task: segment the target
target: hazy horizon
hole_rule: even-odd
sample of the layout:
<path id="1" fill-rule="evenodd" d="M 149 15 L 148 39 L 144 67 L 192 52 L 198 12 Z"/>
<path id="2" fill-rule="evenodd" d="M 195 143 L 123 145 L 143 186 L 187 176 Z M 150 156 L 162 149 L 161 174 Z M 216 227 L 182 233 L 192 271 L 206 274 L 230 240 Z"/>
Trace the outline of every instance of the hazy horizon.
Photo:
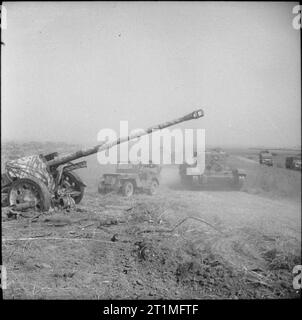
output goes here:
<path id="1" fill-rule="evenodd" d="M 250 146 L 246 145 L 225 145 L 206 144 L 206 148 L 215 148 L 230 149 L 234 148 L 234 149 L 238 148 L 247 149 L 262 149 L 279 150 L 277 149 L 284 150 L 290 150 L 294 151 L 295 150 L 299 151 L 301 150 L 301 146 L 295 146 L 281 147 L 265 145 Z M 82 143 L 61 141 L 58 140 L 56 141 L 40 140 L 42 141 L 34 140 L 6 140 L 2 139 L 2 143 L 4 144 L 8 143 L 14 143 L 19 144 L 23 143 L 25 144 L 29 143 L 38 144 L 56 144 L 60 145 L 60 144 L 64 145 L 65 144 L 70 146 L 91 147 L 93 146 L 91 145 L 87 145 L 86 143 Z M 172 150 L 173 152 L 173 148 L 172 146 Z"/>
<path id="2" fill-rule="evenodd" d="M 112 128 L 118 132 L 119 120 L 129 120 L 129 129 L 143 128 L 182 116 L 198 108 L 203 108 L 206 114 L 203 118 L 181 124 L 179 128 L 205 128 L 207 146 L 236 147 L 301 148 L 301 93 L 300 30 L 295 30 L 292 25 L 292 8 L 299 3 L 221 2 L 115 2 L 3 3 L 7 11 L 7 29 L 2 30 L 1 75 L 2 96 L 1 107 L 1 127 L 2 141 L 12 141 L 63 142 L 88 146 L 96 145 L 98 131 L 103 128 Z"/>

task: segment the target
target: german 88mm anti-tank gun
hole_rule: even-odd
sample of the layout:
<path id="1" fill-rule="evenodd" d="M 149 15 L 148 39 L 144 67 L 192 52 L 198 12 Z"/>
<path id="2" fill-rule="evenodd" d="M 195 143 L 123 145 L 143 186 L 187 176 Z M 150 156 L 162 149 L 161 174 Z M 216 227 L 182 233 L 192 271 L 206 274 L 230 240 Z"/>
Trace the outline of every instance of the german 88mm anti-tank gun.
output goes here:
<path id="1" fill-rule="evenodd" d="M 103 142 L 91 148 L 60 156 L 56 152 L 45 155 L 34 155 L 6 162 L 5 171 L 1 177 L 1 202 L 2 206 L 10 206 L 17 210 L 23 210 L 31 208 L 40 211 L 47 211 L 52 207 L 56 206 L 69 207 L 80 202 L 83 197 L 86 184 L 73 171 L 80 168 L 87 167 L 86 160 L 74 164 L 72 161 L 106 150 L 121 143 L 134 139 L 188 120 L 197 119 L 204 115 L 203 110 L 199 109 L 185 116 L 159 125 L 153 126 L 144 131 L 133 134 L 129 136 L 120 138 L 112 142 Z"/>

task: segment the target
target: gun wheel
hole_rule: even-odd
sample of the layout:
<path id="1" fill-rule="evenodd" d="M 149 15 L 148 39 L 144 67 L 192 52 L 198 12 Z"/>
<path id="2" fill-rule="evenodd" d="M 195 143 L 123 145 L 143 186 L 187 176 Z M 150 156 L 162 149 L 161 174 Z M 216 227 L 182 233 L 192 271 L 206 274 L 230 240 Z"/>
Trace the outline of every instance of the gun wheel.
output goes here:
<path id="1" fill-rule="evenodd" d="M 73 172 L 64 172 L 62 178 L 61 187 L 65 189 L 65 193 L 70 195 L 74 200 L 76 204 L 80 203 L 84 195 L 85 186 L 82 182 L 79 176 L 77 175 Z"/>
<path id="2" fill-rule="evenodd" d="M 127 181 L 123 184 L 122 189 L 122 194 L 127 197 L 131 197 L 133 195 L 134 191 L 134 186 L 132 182 L 131 181 Z"/>
<path id="3" fill-rule="evenodd" d="M 49 211 L 51 204 L 51 197 L 46 185 L 41 181 L 33 177 L 29 178 L 24 178 L 18 179 L 13 182 L 8 192 L 8 202 L 10 206 L 13 206 L 26 208 L 27 204 L 29 206 L 27 208 L 33 208 L 39 211 Z"/>

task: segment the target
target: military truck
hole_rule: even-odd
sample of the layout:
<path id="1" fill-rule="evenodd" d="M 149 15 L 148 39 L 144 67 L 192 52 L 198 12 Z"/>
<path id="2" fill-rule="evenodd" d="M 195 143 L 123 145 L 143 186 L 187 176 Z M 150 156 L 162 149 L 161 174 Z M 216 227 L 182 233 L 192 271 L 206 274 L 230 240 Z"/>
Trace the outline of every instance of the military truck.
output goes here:
<path id="1" fill-rule="evenodd" d="M 297 170 L 301 170 L 301 155 L 302 154 L 294 156 L 286 157 L 285 167 L 288 169 Z"/>
<path id="2" fill-rule="evenodd" d="M 112 191 L 120 193 L 127 197 L 132 196 L 136 191 L 145 192 L 153 196 L 157 191 L 160 181 L 160 173 L 161 169 L 160 166 L 151 163 L 145 164 L 137 163 L 139 164 L 117 163 L 116 169 L 114 173 L 109 173 L 103 174 L 100 182 L 98 186 L 98 193 L 105 194 Z"/>
<path id="3" fill-rule="evenodd" d="M 271 153 L 267 150 L 262 150 L 261 152 L 260 150 L 259 157 L 259 163 L 265 165 L 269 166 L 273 166 L 273 157 Z"/>

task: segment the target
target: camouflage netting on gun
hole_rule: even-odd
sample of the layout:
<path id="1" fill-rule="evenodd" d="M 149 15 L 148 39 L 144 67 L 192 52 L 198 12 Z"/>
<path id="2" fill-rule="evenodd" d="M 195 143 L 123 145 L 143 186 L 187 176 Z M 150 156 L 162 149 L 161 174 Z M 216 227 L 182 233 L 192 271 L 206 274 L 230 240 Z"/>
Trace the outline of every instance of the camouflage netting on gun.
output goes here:
<path id="1" fill-rule="evenodd" d="M 16 178 L 29 178 L 34 177 L 40 180 L 47 186 L 50 191 L 54 190 L 55 185 L 54 180 L 52 176 L 47 169 L 47 165 L 43 159 L 38 155 L 33 155 L 31 156 L 23 157 L 19 159 L 8 161 L 6 164 L 6 171 L 8 175 L 11 179 Z"/>

